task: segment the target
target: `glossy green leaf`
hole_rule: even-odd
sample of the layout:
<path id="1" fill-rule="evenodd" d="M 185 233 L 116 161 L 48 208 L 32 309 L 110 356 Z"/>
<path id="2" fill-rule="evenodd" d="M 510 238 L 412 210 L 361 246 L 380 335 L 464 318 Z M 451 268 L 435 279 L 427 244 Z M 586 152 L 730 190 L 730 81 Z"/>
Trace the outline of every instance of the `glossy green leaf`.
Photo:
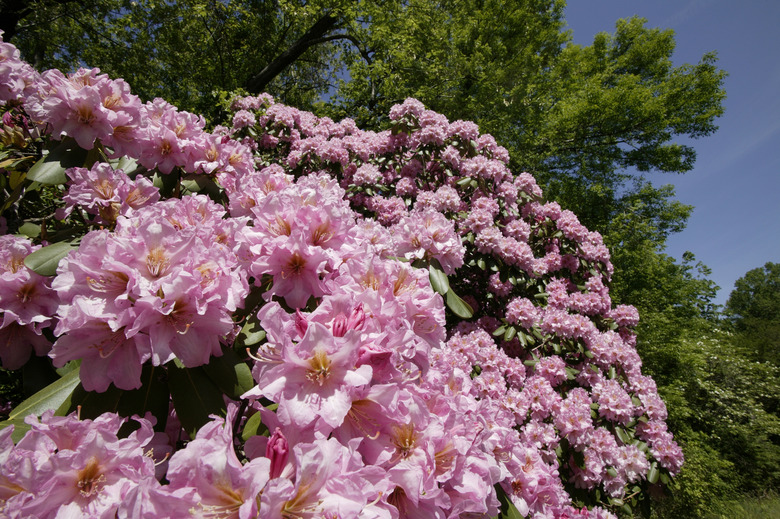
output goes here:
<path id="1" fill-rule="evenodd" d="M 500 506 L 499 514 L 492 519 L 520 519 L 523 517 L 499 483 L 495 487 Z"/>
<path id="2" fill-rule="evenodd" d="M 624 444 L 629 444 L 631 441 L 631 435 L 622 427 L 619 426 L 615 427 L 615 433 L 616 435 L 620 440 Z"/>
<path id="3" fill-rule="evenodd" d="M 649 483 L 653 484 L 657 483 L 659 479 L 660 473 L 657 466 L 657 463 L 652 463 L 647 475 L 647 479 Z"/>
<path id="4" fill-rule="evenodd" d="M 236 352 L 231 349 L 225 349 L 222 356 L 218 357 L 212 357 L 209 363 L 201 367 L 205 372 L 222 392 L 233 399 L 239 399 L 241 395 L 253 387 L 254 383 L 251 372 L 247 364 L 239 356 Z"/>
<path id="5" fill-rule="evenodd" d="M 513 326 L 509 326 L 506 330 L 503 337 L 504 341 L 510 341 L 514 338 L 517 333 L 517 329 Z"/>
<path id="6" fill-rule="evenodd" d="M 136 159 L 131 158 L 127 156 L 124 156 L 118 159 L 110 161 L 113 167 L 118 170 L 121 169 L 124 173 L 128 175 L 136 170 L 138 166 Z"/>
<path id="7" fill-rule="evenodd" d="M 39 236 L 41 231 L 41 226 L 30 222 L 26 222 L 19 227 L 19 233 L 29 238 L 35 238 Z"/>
<path id="8" fill-rule="evenodd" d="M 266 332 L 261 327 L 259 321 L 256 317 L 254 317 L 247 320 L 237 337 L 235 344 L 235 347 L 240 349 L 255 345 L 264 340 L 266 336 Z"/>
<path id="9" fill-rule="evenodd" d="M 36 163 L 30 169 L 27 173 L 27 179 L 44 184 L 52 185 L 65 184 L 68 180 L 65 172 L 67 168 L 83 166 L 85 160 L 87 156 L 87 151 L 79 147 L 73 139 L 68 138 L 64 140 Z"/>
<path id="10" fill-rule="evenodd" d="M 175 409 L 184 429 L 193 438 L 198 429 L 210 420 L 210 415 L 225 415 L 226 407 L 223 397 L 223 393 L 206 373 L 202 367 L 188 368 L 179 366 L 175 363 L 168 363 L 168 382 Z"/>
<path id="11" fill-rule="evenodd" d="M 22 402 L 9 413 L 8 419 L 0 424 L 0 429 L 9 425 L 14 425 L 15 429 L 12 436 L 17 442 L 29 428 L 24 422 L 24 418 L 29 415 L 39 416 L 49 410 L 57 410 L 70 396 L 80 382 L 78 370 L 73 370 Z"/>
<path id="12" fill-rule="evenodd" d="M 24 436 L 31 428 L 31 426 L 25 422 L 23 418 L 19 418 L 15 419 L 8 419 L 0 422 L 0 430 L 13 425 L 14 429 L 11 434 L 11 438 L 14 443 L 16 443 L 21 440 Z"/>
<path id="13" fill-rule="evenodd" d="M 258 434 L 258 431 L 262 423 L 261 418 L 261 413 L 257 412 L 250 417 L 245 424 L 242 433 L 242 439 L 246 442 L 250 438 Z"/>
<path id="14" fill-rule="evenodd" d="M 24 261 L 25 266 L 42 276 L 51 276 L 55 275 L 60 260 L 67 255 L 70 251 L 76 248 L 69 243 L 63 242 L 58 242 L 39 249 L 26 257 Z"/>
<path id="15" fill-rule="evenodd" d="M 470 319 L 473 315 L 473 310 L 469 304 L 464 301 L 451 290 L 449 290 L 446 295 L 446 304 L 457 316 L 463 319 Z"/>
<path id="16" fill-rule="evenodd" d="M 501 325 L 503 326 L 499 326 L 496 330 L 494 330 L 492 334 L 497 337 L 502 335 L 506 332 L 506 328 L 507 329 L 505 325 Z"/>
<path id="17" fill-rule="evenodd" d="M 447 276 L 444 272 L 439 262 L 434 258 L 432 258 L 429 265 L 429 274 L 431 285 L 436 292 L 442 295 L 446 295 L 450 288 Z"/>

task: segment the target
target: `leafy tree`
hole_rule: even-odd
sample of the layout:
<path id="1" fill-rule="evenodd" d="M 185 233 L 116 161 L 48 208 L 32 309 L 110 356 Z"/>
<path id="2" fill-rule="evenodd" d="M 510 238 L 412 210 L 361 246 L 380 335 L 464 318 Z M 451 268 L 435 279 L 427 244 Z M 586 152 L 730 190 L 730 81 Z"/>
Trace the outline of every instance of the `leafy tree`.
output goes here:
<path id="1" fill-rule="evenodd" d="M 345 8 L 351 2 L 266 2 L 255 0 L 182 0 L 166 1 L 144 0 L 87 0 L 77 3 L 38 0 L 35 10 L 27 10 L 15 30 L 14 43 L 22 51 L 23 57 L 39 69 L 56 68 L 67 71 L 84 65 L 99 68 L 113 77 L 124 77 L 133 87 L 133 91 L 146 100 L 162 97 L 182 108 L 214 118 L 218 116 L 219 93 L 250 87 L 271 90 L 281 100 L 306 106 L 327 89 L 334 70 L 330 66 L 335 60 L 336 46 L 320 45 L 351 18 Z"/>
<path id="2" fill-rule="evenodd" d="M 780 489 L 780 423 L 778 403 L 780 373 L 776 366 L 747 359 L 735 348 L 735 337 L 711 325 L 707 327 L 700 324 L 683 336 L 672 339 L 667 347 L 645 352 L 643 359 L 663 369 L 654 371 L 653 375 L 669 410 L 668 424 L 680 441 L 687 458 L 677 482 L 679 486 L 670 500 L 663 501 L 656 511 L 659 517 L 721 517 L 725 504 L 747 494 L 758 495 Z"/>
<path id="3" fill-rule="evenodd" d="M 768 262 L 762 267 L 751 270 L 735 282 L 735 288 L 731 293 L 725 307 L 726 313 L 737 336 L 738 343 L 746 352 L 758 360 L 780 364 L 780 263 Z"/>
<path id="4" fill-rule="evenodd" d="M 410 95 L 452 119 L 472 119 L 509 149 L 514 171 L 533 170 L 549 198 L 574 211 L 585 225 L 601 232 L 612 251 L 616 272 L 613 282 L 613 300 L 639 306 L 647 330 L 662 330 L 667 337 L 678 335 L 692 315 L 713 316 L 711 300 L 717 287 L 705 279 L 709 272 L 691 257 L 682 264 L 663 254 L 668 235 L 683 229 L 692 208 L 675 200 L 673 186 L 656 187 L 643 176 L 644 172 L 684 172 L 692 169 L 696 154 L 692 147 L 675 143 L 675 136 L 698 138 L 711 134 L 722 109 L 724 72 L 717 68 L 715 54 L 705 54 L 697 65 L 673 66 L 671 59 L 675 47 L 673 31 L 647 28 L 641 18 L 617 21 L 615 34 L 599 33 L 591 46 L 573 45 L 563 27 L 564 2 L 499 3 L 487 1 L 449 3 L 416 1 L 373 8 L 359 37 L 372 52 L 369 62 L 347 47 L 344 51 L 350 76 L 340 84 L 340 97 L 325 107 L 337 116 L 350 115 L 364 125 L 382 127 L 374 114 Z"/>

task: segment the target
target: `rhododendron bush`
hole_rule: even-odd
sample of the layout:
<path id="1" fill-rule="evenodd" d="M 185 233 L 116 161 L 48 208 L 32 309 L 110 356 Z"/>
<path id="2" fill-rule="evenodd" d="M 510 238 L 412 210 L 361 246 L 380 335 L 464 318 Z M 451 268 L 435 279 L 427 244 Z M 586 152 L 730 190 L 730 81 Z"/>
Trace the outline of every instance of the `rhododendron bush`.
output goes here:
<path id="1" fill-rule="evenodd" d="M 531 174 L 510 172 L 507 151 L 469 122 L 451 122 L 410 99 L 392 109 L 387 132 L 362 132 L 351 120 L 336 122 L 277 103 L 269 95 L 234 99 L 232 125 L 207 131 L 205 120 L 159 100 L 143 104 L 124 82 L 85 68 L 67 75 L 53 69 L 40 74 L 19 59 L 15 47 L 2 42 L 0 66 L 2 205 L 0 264 L 0 358 L 5 369 L 18 369 L 39 357 L 48 357 L 60 378 L 13 409 L 1 432 L 0 509 L 8 517 L 351 517 L 612 517 L 667 484 L 682 464 L 682 453 L 665 426 L 666 410 L 635 349 L 636 310 L 611 304 L 608 288 L 612 267 L 600 235 L 583 227 L 574 214 L 544 199 Z M 51 211 L 30 216 L 29 200 L 51 201 Z"/>

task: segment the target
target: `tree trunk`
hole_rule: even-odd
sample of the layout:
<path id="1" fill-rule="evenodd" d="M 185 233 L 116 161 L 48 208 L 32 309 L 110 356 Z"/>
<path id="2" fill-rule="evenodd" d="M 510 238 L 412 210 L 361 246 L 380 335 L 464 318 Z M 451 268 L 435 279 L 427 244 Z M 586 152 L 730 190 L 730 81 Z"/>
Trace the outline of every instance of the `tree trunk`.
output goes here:
<path id="1" fill-rule="evenodd" d="M 308 48 L 323 41 L 322 38 L 330 31 L 337 27 L 339 20 L 335 17 L 327 14 L 322 17 L 302 36 L 297 41 L 265 67 L 258 73 L 249 79 L 246 85 L 247 90 L 253 94 L 258 94 L 263 92 L 268 84 L 280 73 L 287 67 L 297 60 Z"/>

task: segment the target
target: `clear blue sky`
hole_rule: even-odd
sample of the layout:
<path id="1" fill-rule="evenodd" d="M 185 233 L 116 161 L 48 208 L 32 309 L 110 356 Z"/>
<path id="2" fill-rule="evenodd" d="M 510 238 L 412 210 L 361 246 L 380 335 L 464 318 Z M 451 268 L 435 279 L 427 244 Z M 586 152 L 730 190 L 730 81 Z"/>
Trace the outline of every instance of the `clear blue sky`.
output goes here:
<path id="1" fill-rule="evenodd" d="M 590 45 L 594 35 L 603 31 L 613 33 L 616 20 L 636 15 L 647 19 L 647 26 L 674 29 L 677 45 L 673 58 L 675 65 L 696 64 L 706 52 L 717 51 L 718 66 L 729 74 L 725 82 L 725 114 L 718 120 L 719 130 L 711 136 L 689 142 L 697 151 L 696 169 L 683 175 L 652 173 L 647 176 L 654 184 L 675 184 L 678 200 L 695 208 L 686 230 L 670 238 L 666 252 L 679 260 L 685 251 L 693 252 L 697 259 L 712 269 L 711 278 L 721 287 L 716 302 L 723 305 L 734 286 L 734 282 L 749 270 L 771 262 L 780 263 L 780 0 L 665 0 L 643 1 L 619 0 L 569 0 L 565 16 L 575 44 Z"/>

